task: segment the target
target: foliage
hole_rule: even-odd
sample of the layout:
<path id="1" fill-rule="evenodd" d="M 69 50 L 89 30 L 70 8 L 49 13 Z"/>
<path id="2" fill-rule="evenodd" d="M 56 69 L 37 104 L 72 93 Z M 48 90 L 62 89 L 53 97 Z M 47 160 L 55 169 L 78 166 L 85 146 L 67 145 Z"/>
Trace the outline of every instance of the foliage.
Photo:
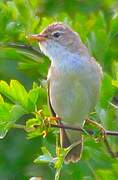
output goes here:
<path id="1" fill-rule="evenodd" d="M 2 180 L 23 179 L 28 179 L 33 176 L 41 177 L 44 179 L 53 179 L 56 173 L 56 178 L 73 180 L 82 179 L 92 180 L 93 179 L 99 179 L 103 180 L 107 179 L 116 180 L 118 175 L 117 168 L 118 164 L 116 159 L 112 158 L 107 152 L 102 142 L 96 143 L 89 137 L 84 137 L 84 151 L 80 163 L 67 165 L 63 164 L 64 157 L 68 151 L 60 148 L 55 149 L 55 137 L 58 132 L 55 128 L 50 128 L 50 122 L 48 118 L 50 115 L 47 105 L 46 88 L 42 86 L 42 80 L 47 78 L 46 77 L 50 62 L 47 58 L 43 56 L 38 47 L 38 45 L 28 41 L 26 37 L 27 35 L 40 32 L 47 24 L 56 21 L 62 21 L 72 26 L 74 30 L 79 33 L 83 41 L 88 47 L 92 55 L 99 61 L 103 68 L 104 72 L 103 84 L 102 84 L 100 100 L 96 107 L 96 113 L 91 114 L 92 118 L 94 119 L 104 126 L 107 130 L 118 130 L 118 124 L 117 122 L 118 118 L 118 56 L 118 13 L 117 15 L 118 5 L 116 0 L 102 0 L 70 1 L 66 0 L 62 1 L 47 0 L 49 1 L 37 0 L 6 0 L 8 1 L 1 0 L 0 5 L 0 80 L 0 138 L 6 137 L 0 141 L 0 164 L 0 176 Z M 114 151 L 117 150 L 118 138 L 109 137 L 109 141 L 113 147 Z M 18 128 L 25 130 L 26 134 L 23 132 L 18 130 Z M 27 135 L 28 139 L 24 139 Z M 31 162 L 35 161 L 35 165 Z M 16 131 L 12 128 L 17 128 Z M 37 157 L 39 153 L 41 155 Z"/>

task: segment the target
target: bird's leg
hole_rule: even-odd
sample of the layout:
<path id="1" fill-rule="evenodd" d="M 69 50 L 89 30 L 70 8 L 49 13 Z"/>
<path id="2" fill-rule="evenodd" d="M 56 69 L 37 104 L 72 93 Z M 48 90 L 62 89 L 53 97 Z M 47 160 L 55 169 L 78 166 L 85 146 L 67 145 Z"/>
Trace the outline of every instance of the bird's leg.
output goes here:
<path id="1" fill-rule="evenodd" d="M 105 129 L 101 126 L 103 125 L 101 125 L 96 122 L 89 119 L 86 119 L 84 123 L 84 127 L 83 125 L 84 130 L 88 132 L 88 134 L 92 136 L 93 139 L 94 137 L 95 142 L 98 142 L 102 140 L 103 138 L 104 140 L 105 134 Z"/>

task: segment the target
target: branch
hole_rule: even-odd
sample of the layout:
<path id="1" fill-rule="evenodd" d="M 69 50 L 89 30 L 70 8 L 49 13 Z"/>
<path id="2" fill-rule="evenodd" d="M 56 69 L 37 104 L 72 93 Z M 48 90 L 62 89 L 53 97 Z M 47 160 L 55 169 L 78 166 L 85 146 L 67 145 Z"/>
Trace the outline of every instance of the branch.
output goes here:
<path id="1" fill-rule="evenodd" d="M 15 48 L 17 49 L 29 51 L 29 52 L 34 54 L 38 56 L 42 56 L 42 52 L 38 49 L 33 47 L 31 45 L 21 44 L 11 43 L 13 42 L 9 43 L 0 43 L 1 48 L 2 47 Z"/>
<path id="2" fill-rule="evenodd" d="M 106 147 L 109 154 L 114 158 L 118 158 L 118 152 L 114 152 L 112 149 L 112 148 L 108 141 L 106 135 L 107 137 L 107 135 L 118 136 L 118 132 L 116 131 L 112 131 L 104 130 L 104 136 L 103 140 L 104 138 L 104 143 Z M 66 125 L 62 125 L 64 124 L 57 125 L 51 124 L 51 127 L 57 128 L 61 128 L 73 130 L 78 131 L 84 132 L 84 129 L 80 128 L 81 127 L 77 128 L 79 127 L 74 127 Z M 87 130 L 87 133 L 91 134 L 89 135 L 94 135 L 94 131 L 92 130 Z"/>
<path id="3" fill-rule="evenodd" d="M 104 143 L 106 147 L 108 152 L 113 158 L 117 158 L 118 156 L 118 152 L 113 152 L 112 148 L 107 139 L 106 135 L 118 136 L 118 132 L 116 131 L 111 131 L 105 130 L 104 139 Z M 79 127 L 74 127 L 66 125 L 60 124 L 50 124 L 51 127 L 56 128 L 61 128 L 73 130 L 78 131 L 85 132 L 85 130 Z M 28 130 L 26 128 L 25 125 L 15 124 L 11 127 L 15 128 L 22 129 L 26 131 Z M 94 132 L 93 130 L 87 130 L 87 134 L 88 132 L 91 136 L 92 134 L 93 136 Z M 33 127 L 37 128 L 40 127 L 38 126 L 40 125 L 37 125 Z"/>
<path id="4" fill-rule="evenodd" d="M 19 124 L 13 124 L 12 127 L 13 128 L 21 129 L 26 131 L 26 129 L 25 125 Z"/>
<path id="5" fill-rule="evenodd" d="M 61 128 L 73 130 L 78 131 L 84 132 L 84 130 L 82 128 L 74 127 L 66 125 L 61 125 L 63 124 L 57 125 L 51 124 L 51 127 L 57 128 Z M 105 130 L 105 135 L 118 136 L 118 131 L 111 131 Z M 91 135 L 94 134 L 94 131 L 90 130 L 86 131 Z"/>
<path id="6" fill-rule="evenodd" d="M 60 124 L 61 125 L 57 124 L 59 125 L 55 124 L 50 124 L 51 127 L 56 128 L 62 128 L 71 130 L 80 131 L 84 133 L 85 131 L 85 130 L 79 127 L 74 127 L 66 125 Z M 116 136 L 118 136 L 118 131 L 111 131 L 105 130 L 105 135 Z M 17 124 L 15 124 L 11 127 L 14 128 L 22 129 L 26 130 L 25 125 Z M 94 131 L 90 130 L 87 130 L 87 133 L 91 134 L 90 135 L 94 134 Z M 38 125 L 33 126 L 36 128 L 37 128 L 40 126 Z"/>

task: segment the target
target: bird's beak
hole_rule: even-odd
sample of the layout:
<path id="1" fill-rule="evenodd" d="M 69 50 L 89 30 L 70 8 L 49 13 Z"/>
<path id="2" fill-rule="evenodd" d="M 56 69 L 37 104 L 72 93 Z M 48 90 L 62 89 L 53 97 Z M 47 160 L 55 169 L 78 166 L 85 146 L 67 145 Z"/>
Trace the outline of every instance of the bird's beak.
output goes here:
<path id="1" fill-rule="evenodd" d="M 27 38 L 31 40 L 35 40 L 41 42 L 42 42 L 47 40 L 47 36 L 43 34 L 34 34 L 36 35 L 31 35 L 27 37 Z"/>

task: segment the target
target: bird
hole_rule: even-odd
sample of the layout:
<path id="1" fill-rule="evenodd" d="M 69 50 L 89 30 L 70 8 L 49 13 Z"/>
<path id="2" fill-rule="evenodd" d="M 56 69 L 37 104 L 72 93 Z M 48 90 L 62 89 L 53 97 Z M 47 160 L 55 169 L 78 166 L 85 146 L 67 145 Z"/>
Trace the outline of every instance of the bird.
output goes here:
<path id="1" fill-rule="evenodd" d="M 56 22 L 49 24 L 40 34 L 31 35 L 31 39 L 38 41 L 41 51 L 50 59 L 51 63 L 48 73 L 47 77 L 48 89 L 48 100 L 51 112 L 54 117 L 60 118 L 63 125 L 67 125 L 82 128 L 86 118 L 88 118 L 90 113 L 93 111 L 98 101 L 101 87 L 102 75 L 102 68 L 100 65 L 91 54 L 88 49 L 82 41 L 78 33 L 74 31 L 71 27 L 66 24 L 62 22 Z M 83 147 L 83 137 L 80 131 L 67 130 L 61 127 L 60 132 L 60 146 L 63 148 L 67 148 L 76 143 L 68 153 L 65 158 L 65 163 L 73 163 L 78 162 L 81 158 Z"/>

